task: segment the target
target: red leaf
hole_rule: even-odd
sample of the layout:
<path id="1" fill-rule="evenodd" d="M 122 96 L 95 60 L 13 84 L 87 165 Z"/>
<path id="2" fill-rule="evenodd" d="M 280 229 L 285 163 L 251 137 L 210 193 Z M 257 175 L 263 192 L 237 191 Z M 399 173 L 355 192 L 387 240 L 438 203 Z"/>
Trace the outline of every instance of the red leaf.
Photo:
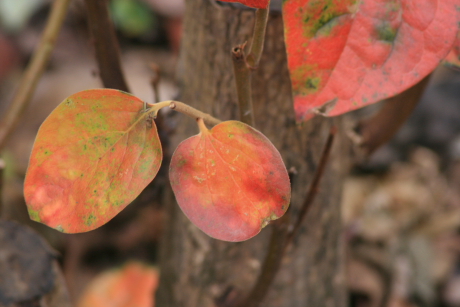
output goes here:
<path id="1" fill-rule="evenodd" d="M 457 34 L 457 38 L 455 42 L 453 47 L 447 56 L 444 62 L 446 65 L 454 67 L 458 69 L 459 67 L 460 69 L 460 30 Z"/>
<path id="2" fill-rule="evenodd" d="M 269 4 L 269 0 L 220 0 L 218 1 L 227 2 L 237 2 L 250 7 L 263 9 L 267 8 Z"/>
<path id="3" fill-rule="evenodd" d="M 256 235 L 269 221 L 281 217 L 287 209 L 290 199 L 290 185 L 288 175 L 281 157 L 278 151 L 264 135 L 246 124 L 236 121 L 229 121 L 218 124 L 212 130 L 207 130 L 202 121 L 199 122 L 201 133 L 182 142 L 176 150 L 172 158 L 170 169 L 170 178 L 172 187 L 179 205 L 187 217 L 198 227 L 208 235 L 217 239 L 236 242 L 246 240 Z"/>
<path id="4" fill-rule="evenodd" d="M 283 14 L 289 67 L 293 89 L 295 110 L 298 120 L 306 120 L 318 113 L 330 116 L 338 115 L 378 101 L 401 92 L 415 84 L 431 72 L 446 55 L 452 46 L 457 30 L 457 22 L 459 21 L 458 0 L 285 0 L 283 4 Z"/>
<path id="5" fill-rule="evenodd" d="M 31 218 L 63 232 L 71 233 L 88 231 L 97 228 L 106 223 L 133 201 L 158 172 L 162 158 L 161 146 L 155 125 L 147 113 L 142 113 L 143 102 L 130 94 L 110 89 L 96 89 L 77 93 L 67 98 L 52 112 L 39 129 L 32 152 L 25 181 L 24 194 Z"/>

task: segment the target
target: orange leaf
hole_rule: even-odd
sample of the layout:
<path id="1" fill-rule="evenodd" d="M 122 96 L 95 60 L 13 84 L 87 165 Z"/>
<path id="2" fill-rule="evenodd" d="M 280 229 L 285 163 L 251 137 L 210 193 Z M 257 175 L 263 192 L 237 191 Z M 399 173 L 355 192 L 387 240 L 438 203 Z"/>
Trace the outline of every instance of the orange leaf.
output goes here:
<path id="1" fill-rule="evenodd" d="M 159 274 L 155 268 L 136 262 L 130 262 L 123 266 L 123 268 L 110 270 L 100 274 L 89 284 L 82 296 L 77 307 L 155 307 L 154 294 L 158 286 Z"/>
<path id="2" fill-rule="evenodd" d="M 287 209 L 290 199 L 290 184 L 288 175 L 280 154 L 267 138 L 257 130 L 241 122 L 235 121 L 229 121 L 218 124 L 212 130 L 207 130 L 202 121 L 199 121 L 201 133 L 182 142 L 173 155 L 170 167 L 170 178 L 172 187 L 179 205 L 187 217 L 198 227 L 211 237 L 227 241 L 243 241 L 255 236 L 270 221 L 281 217 Z"/>
<path id="3" fill-rule="evenodd" d="M 63 232 L 72 233 L 88 231 L 99 227 L 110 220 L 136 198 L 157 173 L 162 160 L 162 151 L 155 124 L 147 112 L 143 112 L 143 102 L 130 94 L 110 89 L 96 89 L 77 93 L 67 98 L 52 112 L 39 129 L 32 152 L 25 182 L 24 193 L 29 212 L 31 218 Z"/>

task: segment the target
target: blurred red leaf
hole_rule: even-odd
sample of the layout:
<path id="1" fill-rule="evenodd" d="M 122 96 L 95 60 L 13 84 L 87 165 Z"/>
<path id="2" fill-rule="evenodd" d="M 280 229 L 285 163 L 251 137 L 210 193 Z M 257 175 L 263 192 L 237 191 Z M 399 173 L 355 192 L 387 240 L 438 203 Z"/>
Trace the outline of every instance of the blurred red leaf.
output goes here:
<path id="1" fill-rule="evenodd" d="M 453 47 L 447 56 L 444 62 L 446 65 L 454 67 L 458 69 L 460 69 L 460 30 L 457 34 L 457 38 L 455 42 Z"/>
<path id="2" fill-rule="evenodd" d="M 237 2 L 250 7 L 263 9 L 267 8 L 269 4 L 269 0 L 220 0 L 218 1 L 227 2 Z"/>
<path id="3" fill-rule="evenodd" d="M 282 3 L 289 68 L 292 82 L 295 109 L 298 120 L 307 120 L 317 113 L 330 116 L 338 115 L 378 101 L 399 93 L 415 84 L 431 72 L 448 53 L 454 42 L 459 19 L 458 0 L 326 0 L 287 0 Z"/>
<path id="4" fill-rule="evenodd" d="M 256 235 L 269 221 L 281 217 L 288 207 L 290 200 L 290 185 L 289 178 L 280 154 L 267 138 L 257 130 L 241 122 L 235 121 L 229 121 L 218 124 L 212 130 L 207 130 L 202 121 L 199 121 L 201 133 L 182 142 L 173 155 L 170 167 L 170 178 L 172 187 L 179 205 L 187 217 L 198 227 L 208 235 L 217 239 L 236 242 L 246 240 Z"/>
<path id="5" fill-rule="evenodd" d="M 159 276 L 158 272 L 155 268 L 136 262 L 130 262 L 119 269 L 114 269 L 104 272 L 99 275 L 89 284 L 78 303 L 77 307 L 155 307 L 154 294 L 159 284 Z"/>
<path id="6" fill-rule="evenodd" d="M 133 201 L 152 180 L 158 172 L 162 159 L 162 151 L 155 124 L 143 110 L 143 102 L 130 94 L 110 89 L 98 89 L 79 92 L 67 98 L 52 112 L 39 129 L 32 152 L 25 181 L 24 194 L 31 219 L 67 233 L 84 232 L 97 228 L 106 223 Z"/>

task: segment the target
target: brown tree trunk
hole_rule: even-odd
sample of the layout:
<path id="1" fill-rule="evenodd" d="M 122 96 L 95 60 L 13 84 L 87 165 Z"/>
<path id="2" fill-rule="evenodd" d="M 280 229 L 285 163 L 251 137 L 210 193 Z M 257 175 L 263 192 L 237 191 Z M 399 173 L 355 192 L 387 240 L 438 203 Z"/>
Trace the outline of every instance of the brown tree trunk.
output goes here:
<path id="1" fill-rule="evenodd" d="M 202 307 L 215 306 L 216 301 L 242 298 L 248 293 L 257 277 L 266 252 L 272 227 L 268 226 L 256 237 L 241 243 L 227 243 L 210 238 L 190 223 L 175 203 L 170 193 L 169 212 L 161 252 L 161 276 L 160 287 L 157 293 L 157 306 L 164 307 L 172 306 Z M 341 224 L 340 201 L 343 174 L 348 162 L 349 146 L 340 132 L 336 138 L 329 163 L 321 182 L 319 192 L 299 234 L 283 259 L 282 265 L 268 294 L 261 306 L 280 307 L 308 306 L 313 307 L 346 307 L 346 297 L 343 274 L 343 252 L 341 236 Z M 230 52 L 232 47 L 249 39 L 252 32 L 254 12 L 220 6 L 207 0 L 188 0 L 184 28 L 180 66 L 180 72 L 182 88 L 181 101 L 224 120 L 237 118 L 236 94 Z M 272 14 L 269 19 L 264 53 L 258 69 L 253 77 L 253 93 L 256 127 L 270 139 L 282 154 L 287 168 L 292 174 L 292 199 L 290 213 L 294 219 L 305 197 L 331 126 L 336 125 L 342 131 L 342 119 L 316 118 L 299 126 L 295 123 L 290 84 L 286 63 L 281 14 Z M 178 115 L 181 121 L 177 133 L 176 143 L 198 132 L 195 121 Z"/>

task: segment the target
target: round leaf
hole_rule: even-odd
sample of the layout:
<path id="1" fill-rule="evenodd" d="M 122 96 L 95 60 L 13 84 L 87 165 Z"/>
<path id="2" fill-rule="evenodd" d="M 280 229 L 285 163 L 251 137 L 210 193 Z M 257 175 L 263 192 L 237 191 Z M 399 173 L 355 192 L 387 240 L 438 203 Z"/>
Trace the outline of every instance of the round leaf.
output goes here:
<path id="1" fill-rule="evenodd" d="M 283 4 L 283 15 L 289 68 L 293 89 L 295 110 L 298 120 L 306 120 L 318 113 L 329 116 L 338 115 L 395 95 L 414 85 L 430 73 L 448 53 L 455 39 L 459 19 L 458 0 L 319 0 L 285 0 Z"/>
<path id="2" fill-rule="evenodd" d="M 187 217 L 198 227 L 208 235 L 217 239 L 236 242 L 246 240 L 256 235 L 271 220 L 277 219 L 285 213 L 290 201 L 290 184 L 288 175 L 280 154 L 267 138 L 258 131 L 243 123 L 236 121 L 227 121 L 217 125 L 208 131 L 200 121 L 200 127 L 201 133 L 182 142 L 173 155 L 170 167 L 170 178 L 172 187 L 179 205 Z"/>
<path id="3" fill-rule="evenodd" d="M 39 129 L 33 148 L 25 181 L 24 194 L 31 219 L 67 233 L 85 232 L 97 228 L 106 223 L 133 201 L 157 174 L 162 158 L 161 146 L 155 124 L 148 114 L 143 112 L 143 102 L 130 94 L 110 89 L 96 89 L 77 93 L 67 98 L 52 112 Z"/>

